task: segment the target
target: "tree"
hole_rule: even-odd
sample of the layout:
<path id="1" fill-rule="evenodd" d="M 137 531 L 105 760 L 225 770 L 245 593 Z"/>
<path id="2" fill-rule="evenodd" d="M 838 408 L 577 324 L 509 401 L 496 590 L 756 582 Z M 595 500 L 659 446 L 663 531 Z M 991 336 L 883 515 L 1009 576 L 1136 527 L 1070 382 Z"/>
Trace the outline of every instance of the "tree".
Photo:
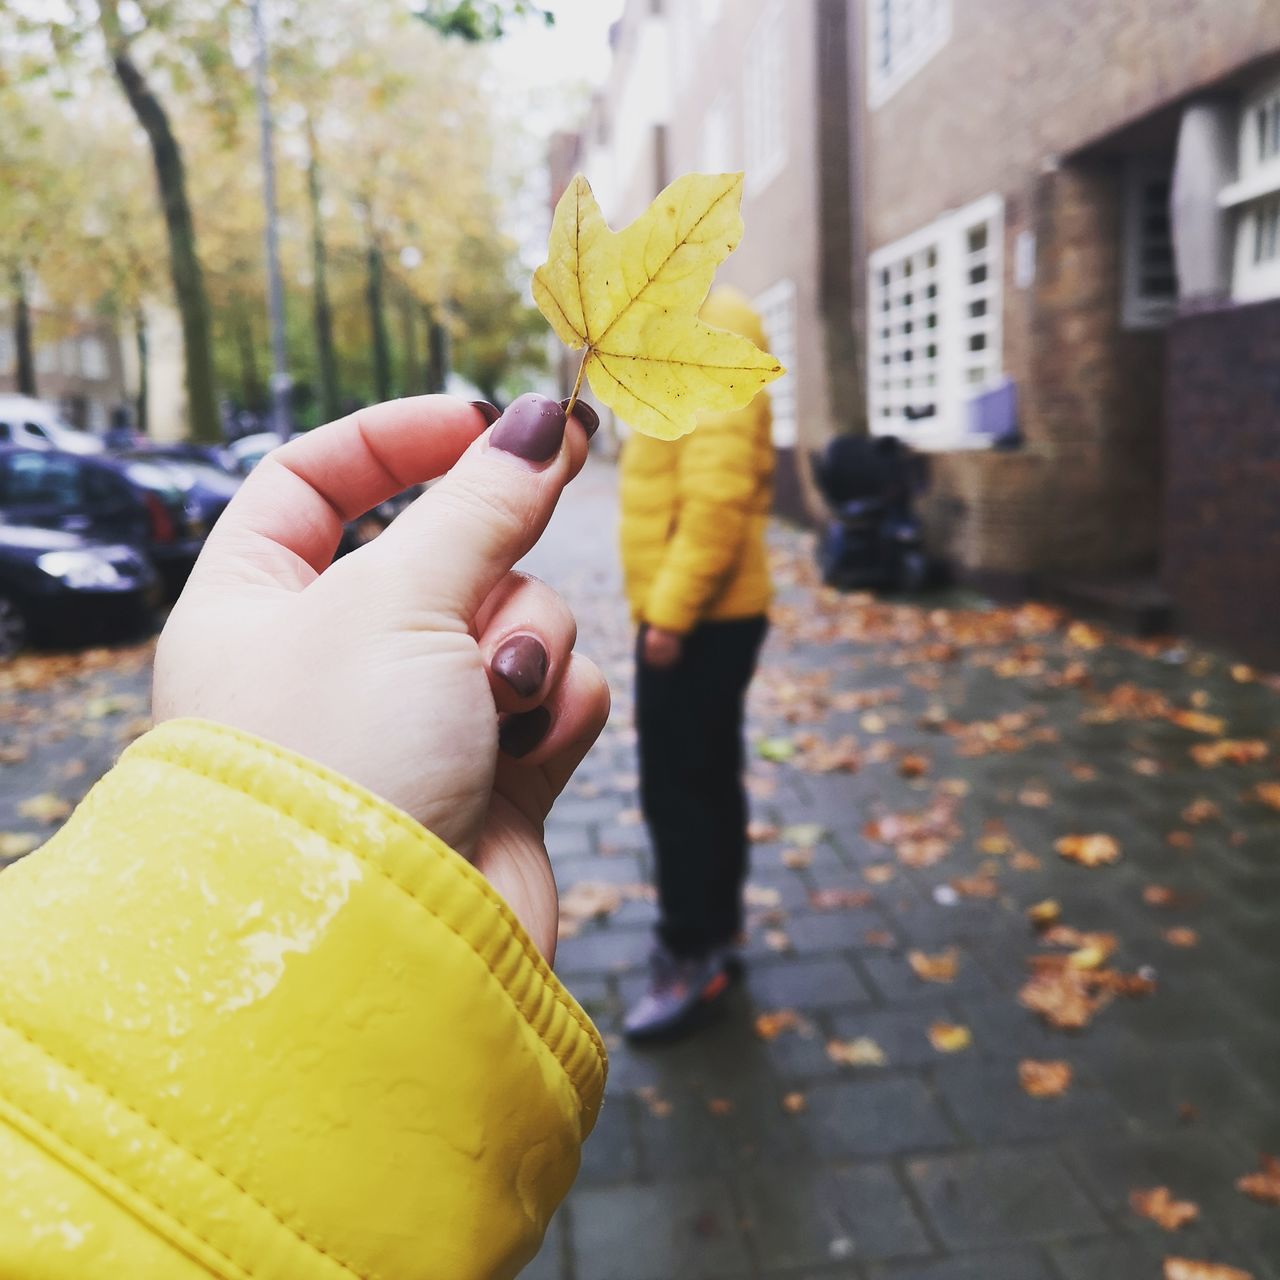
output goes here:
<path id="1" fill-rule="evenodd" d="M 538 15 L 548 26 L 555 25 L 554 13 L 528 0 L 425 0 L 417 10 L 421 18 L 430 26 L 445 36 L 454 36 L 475 43 L 502 38 L 510 19 Z"/>

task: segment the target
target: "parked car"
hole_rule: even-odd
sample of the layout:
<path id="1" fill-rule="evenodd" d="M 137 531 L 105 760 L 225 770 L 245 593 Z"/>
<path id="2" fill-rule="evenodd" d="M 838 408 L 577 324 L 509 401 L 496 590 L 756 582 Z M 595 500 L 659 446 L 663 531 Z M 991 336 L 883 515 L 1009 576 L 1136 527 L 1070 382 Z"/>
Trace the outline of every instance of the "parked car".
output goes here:
<path id="1" fill-rule="evenodd" d="M 198 503 L 188 497 L 166 464 L 105 457 L 89 457 L 62 452 L 9 448 L 0 450 L 0 517 L 9 522 L 70 533 L 98 542 L 133 546 L 148 555 L 169 588 L 182 585 L 201 547 L 208 528 Z"/>
<path id="2" fill-rule="evenodd" d="M 94 542 L 73 534 L 50 529 L 0 523 L 0 659 L 11 657 L 32 641 L 97 638 L 121 629 L 140 626 L 148 620 L 158 592 L 157 573 L 140 551 L 125 545 Z"/>
<path id="3" fill-rule="evenodd" d="M 167 446 L 117 452 L 112 456 L 124 463 L 158 470 L 167 476 L 170 483 L 183 493 L 187 512 L 197 520 L 207 533 L 226 507 L 242 483 L 242 477 L 216 462 L 200 456 L 174 452 Z"/>
<path id="4" fill-rule="evenodd" d="M 105 444 L 100 438 L 67 425 L 53 406 L 31 397 L 17 394 L 0 394 L 0 445 L 12 444 L 37 449 L 57 449 L 76 454 L 94 454 L 102 452 Z"/>

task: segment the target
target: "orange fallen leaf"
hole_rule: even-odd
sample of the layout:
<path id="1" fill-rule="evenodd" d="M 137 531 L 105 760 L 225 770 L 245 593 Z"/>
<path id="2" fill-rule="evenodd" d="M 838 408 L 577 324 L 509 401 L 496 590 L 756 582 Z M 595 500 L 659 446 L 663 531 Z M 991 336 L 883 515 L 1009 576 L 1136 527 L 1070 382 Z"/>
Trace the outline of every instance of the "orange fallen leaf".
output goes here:
<path id="1" fill-rule="evenodd" d="M 774 841 L 779 837 L 781 829 L 777 824 L 760 820 L 753 820 L 748 825 L 747 831 L 748 839 L 754 843 L 760 843 Z"/>
<path id="2" fill-rule="evenodd" d="M 1155 759 L 1148 757 L 1140 757 L 1131 762 L 1131 769 L 1140 776 L 1151 777 L 1158 776 L 1162 771 L 1160 763 Z"/>
<path id="3" fill-rule="evenodd" d="M 1094 867 L 1115 863 L 1121 857 L 1119 845 L 1112 836 L 1104 834 L 1091 834 L 1089 835 L 1070 835 L 1062 837 L 1055 842 L 1055 849 L 1062 857 L 1088 867 Z"/>
<path id="4" fill-rule="evenodd" d="M 42 843 L 42 837 L 34 833 L 24 832 L 0 832 L 0 858 L 7 859 L 17 858 L 32 851 Z"/>
<path id="5" fill-rule="evenodd" d="M 1084 763 L 1075 763 L 1070 766 L 1069 771 L 1071 775 L 1075 780 L 1084 782 L 1096 780 L 1098 775 L 1095 767 Z"/>
<path id="6" fill-rule="evenodd" d="M 868 865 L 863 872 L 864 878 L 870 883 L 880 885 L 885 884 L 892 880 L 896 873 L 893 865 L 886 863 Z"/>
<path id="7" fill-rule="evenodd" d="M 1149 1219 L 1167 1231 L 1176 1231 L 1199 1217 L 1199 1207 L 1193 1202 L 1176 1200 L 1167 1186 L 1160 1186 L 1150 1189 L 1134 1189 L 1129 1196 L 1130 1206 L 1134 1213 Z"/>
<path id="8" fill-rule="evenodd" d="M 1254 793 L 1257 799 L 1270 808 L 1280 811 L 1280 782 L 1264 782 L 1258 784 Z"/>
<path id="9" fill-rule="evenodd" d="M 1039 785 L 1025 787 L 1019 794 L 1018 798 L 1020 803 L 1027 807 L 1046 808 L 1050 806 L 1052 802 L 1051 792 Z"/>
<path id="10" fill-rule="evenodd" d="M 1191 948 L 1197 946 L 1199 941 L 1198 933 L 1194 929 L 1183 926 L 1166 929 L 1163 935 L 1166 941 L 1171 945 L 1182 948 Z"/>
<path id="11" fill-rule="evenodd" d="M 979 874 L 975 876 L 956 878 L 950 881 L 951 887 L 959 894 L 964 897 L 987 899 L 996 897 L 999 892 L 999 884 L 995 879 L 989 876 Z"/>
<path id="12" fill-rule="evenodd" d="M 751 908 L 767 910 L 781 906 L 781 892 L 775 888 L 748 883 L 744 890 L 744 903 Z"/>
<path id="13" fill-rule="evenodd" d="M 1253 1274 L 1238 1268 L 1226 1265 L 1175 1257 L 1166 1257 L 1163 1264 L 1163 1280 L 1254 1280 Z"/>
<path id="14" fill-rule="evenodd" d="M 812 849 L 802 848 L 789 848 L 782 851 L 780 860 L 785 867 L 795 870 L 806 869 L 812 865 L 814 857 Z"/>
<path id="15" fill-rule="evenodd" d="M 924 869 L 935 865 L 950 854 L 951 843 L 938 835 L 903 840 L 896 847 L 897 858 L 904 865 L 918 869 Z"/>
<path id="16" fill-rule="evenodd" d="M 855 909 L 866 906 L 874 899 L 869 890 L 857 889 L 829 888 L 812 891 L 809 895 L 809 903 L 816 910 L 822 911 Z"/>
<path id="17" fill-rule="evenodd" d="M 882 929 L 871 929 L 864 934 L 864 944 L 870 947 L 885 948 L 892 947 L 895 941 L 894 936 L 890 931 Z"/>
<path id="18" fill-rule="evenodd" d="M 798 1031 L 802 1025 L 799 1015 L 791 1008 L 758 1014 L 754 1022 L 755 1033 L 761 1040 L 772 1041 L 784 1032 Z"/>
<path id="19" fill-rule="evenodd" d="M 1018 1070 L 1021 1087 L 1028 1095 L 1039 1098 L 1056 1097 L 1064 1093 L 1070 1085 L 1073 1077 L 1073 1069 L 1069 1063 L 1061 1060 L 1040 1060 L 1026 1059 L 1019 1062 Z"/>
<path id="20" fill-rule="evenodd" d="M 1214 768 L 1223 763 L 1244 764 L 1253 763 L 1266 758 L 1269 753 L 1268 743 L 1258 739 L 1240 740 L 1222 739 L 1214 742 L 1196 744 L 1190 748 L 1190 753 L 1196 764 L 1203 768 Z"/>
<path id="21" fill-rule="evenodd" d="M 1236 1185 L 1241 1192 L 1260 1202 L 1280 1207 L 1280 1159 L 1272 1155 L 1263 1153 L 1260 1157 L 1260 1171 L 1244 1175 L 1237 1180 Z"/>
<path id="22" fill-rule="evenodd" d="M 1103 633 L 1098 629 L 1083 622 L 1077 621 L 1070 625 L 1066 634 L 1067 643 L 1081 649 L 1092 650 L 1099 648 L 1104 642 Z"/>
<path id="23" fill-rule="evenodd" d="M 916 753 L 912 753 L 900 757 L 898 764 L 898 770 L 901 776 L 908 779 L 914 779 L 924 776 L 930 770 L 930 761 L 926 756 Z"/>
<path id="24" fill-rule="evenodd" d="M 1220 818 L 1221 812 L 1219 805 L 1206 797 L 1197 797 L 1188 804 L 1182 811 L 1182 820 L 1190 825 L 1199 825 L 1207 821 Z"/>
<path id="25" fill-rule="evenodd" d="M 940 983 L 950 983 L 956 978 L 959 956 L 955 948 L 949 948 L 943 952 L 933 955 L 917 950 L 910 951 L 907 956 L 908 962 L 913 971 L 921 981 Z"/>
<path id="26" fill-rule="evenodd" d="M 1042 864 L 1039 858 L 1025 850 L 1017 850 L 1012 858 L 1010 864 L 1013 869 L 1019 871 L 1032 871 L 1039 870 Z"/>
<path id="27" fill-rule="evenodd" d="M 54 825 L 69 816 L 73 806 L 66 800 L 52 792 L 46 792 L 29 797 L 18 804 L 18 813 L 22 816 L 50 825 Z"/>
<path id="28" fill-rule="evenodd" d="M 1064 966 L 1059 968 L 1037 972 L 1020 988 L 1018 999 L 1023 1006 L 1040 1016 L 1051 1025 L 1064 1029 L 1080 1029 L 1086 1026 L 1105 1002 L 1105 997 L 1093 997 L 1083 972 Z"/>
<path id="29" fill-rule="evenodd" d="M 1040 929 L 1048 928 L 1059 920 L 1061 915 L 1061 906 L 1055 899 L 1045 899 L 1028 907 L 1026 913 L 1033 925 Z"/>
<path id="30" fill-rule="evenodd" d="M 887 1061 L 886 1055 L 876 1041 L 869 1037 L 858 1037 L 851 1040 L 831 1039 L 827 1041 L 826 1052 L 830 1060 L 840 1065 L 859 1067 L 884 1066 Z"/>
<path id="31" fill-rule="evenodd" d="M 1220 717 L 1204 714 L 1203 712 L 1186 710 L 1176 710 L 1168 713 L 1167 720 L 1185 729 L 1212 737 L 1219 737 L 1226 731 L 1226 722 Z"/>
<path id="32" fill-rule="evenodd" d="M 781 953 L 790 951 L 792 945 L 789 937 L 783 929 L 767 929 L 763 935 L 763 940 L 767 948 L 772 951 Z"/>
<path id="33" fill-rule="evenodd" d="M 731 1100 L 717 1097 L 709 1099 L 707 1103 L 707 1110 L 712 1116 L 723 1117 L 732 1114 L 734 1110 L 734 1105 Z"/>
<path id="34" fill-rule="evenodd" d="M 937 1020 L 928 1027 L 928 1039 L 937 1052 L 954 1053 L 968 1049 L 972 1043 L 971 1031 L 965 1026 Z"/>
<path id="35" fill-rule="evenodd" d="M 1193 848 L 1194 840 L 1192 833 L 1181 830 L 1174 830 L 1166 834 L 1166 842 L 1171 848 L 1188 849 Z"/>
<path id="36" fill-rule="evenodd" d="M 666 1118 L 670 1116 L 673 1110 L 672 1104 L 660 1095 L 656 1086 L 641 1086 L 634 1090 L 635 1096 L 644 1103 L 650 1114 L 655 1118 Z"/>
<path id="37" fill-rule="evenodd" d="M 0 765 L 5 765 L 23 763 L 28 757 L 30 748 L 15 743 L 0 745 Z"/>
<path id="38" fill-rule="evenodd" d="M 807 1108 L 807 1098 L 804 1093 L 797 1091 L 792 1091 L 783 1096 L 782 1103 L 783 1110 L 791 1115 L 802 1114 Z"/>

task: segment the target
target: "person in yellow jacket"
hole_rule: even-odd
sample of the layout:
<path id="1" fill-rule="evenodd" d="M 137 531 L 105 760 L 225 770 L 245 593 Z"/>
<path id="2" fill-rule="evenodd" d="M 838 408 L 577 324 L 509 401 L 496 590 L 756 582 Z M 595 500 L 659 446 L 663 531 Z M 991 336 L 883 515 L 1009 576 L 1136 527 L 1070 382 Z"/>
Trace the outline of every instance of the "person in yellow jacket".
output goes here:
<path id="1" fill-rule="evenodd" d="M 562 489 L 585 459 L 590 417 L 526 395 L 505 413 L 441 396 L 377 406 L 284 446 L 264 459 L 218 522 L 157 647 L 154 699 L 158 727 L 131 746 L 47 845 L 0 876 L 0 1276 L 37 1280 L 480 1280 L 514 1276 L 536 1251 L 600 1109 L 607 1057 L 593 1025 L 552 973 L 557 900 L 541 832 L 548 809 L 607 718 L 608 690 L 593 664 L 572 653 L 573 619 L 555 593 L 510 569 L 539 536 Z M 344 522 L 409 485 L 444 476 L 375 542 L 332 564 Z"/>
<path id="2" fill-rule="evenodd" d="M 696 432 L 672 443 L 635 435 L 627 441 L 621 463 L 621 544 L 626 590 L 638 630 L 636 700 L 642 807 L 655 855 L 660 915 L 648 989 L 624 1018 L 624 1032 L 635 1040 L 666 1038 L 692 1028 L 727 987 L 734 967 L 733 945 L 742 923 L 742 891 L 747 868 L 747 808 L 743 782 L 743 704 L 764 636 L 771 592 L 765 543 L 774 462 L 769 401 L 763 393 L 742 411 L 701 416 Z M 702 309 L 703 320 L 765 344 L 760 321 L 743 296 L 723 287 L 713 292 Z"/>

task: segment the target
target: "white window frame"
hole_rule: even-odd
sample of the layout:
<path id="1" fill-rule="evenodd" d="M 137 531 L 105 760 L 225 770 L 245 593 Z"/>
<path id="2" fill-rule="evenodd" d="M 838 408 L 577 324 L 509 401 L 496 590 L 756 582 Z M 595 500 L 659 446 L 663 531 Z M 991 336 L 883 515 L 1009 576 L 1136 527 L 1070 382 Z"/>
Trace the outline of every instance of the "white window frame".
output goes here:
<path id="1" fill-rule="evenodd" d="M 798 441 L 798 418 L 796 396 L 797 377 L 796 366 L 799 359 L 799 345 L 797 335 L 797 319 L 796 288 L 793 279 L 781 279 L 755 297 L 753 304 L 764 328 L 769 350 L 788 372 L 767 387 L 771 402 L 772 438 L 776 448 L 793 448 Z"/>
<path id="2" fill-rule="evenodd" d="M 1270 129 L 1280 129 L 1280 76 L 1263 85 L 1247 97 L 1241 111 L 1239 133 L 1239 179 L 1223 189 L 1219 196 L 1219 205 L 1236 213 L 1236 233 L 1232 296 L 1235 301 L 1244 302 L 1280 297 L 1280 254 L 1262 259 L 1257 258 L 1260 220 L 1274 218 L 1275 202 L 1280 195 L 1280 147 L 1263 152 L 1259 116 L 1265 110 L 1268 114 Z"/>
<path id="3" fill-rule="evenodd" d="M 726 91 L 719 95 L 707 110 L 702 123 L 699 142 L 700 152 L 700 168 L 706 173 L 721 173 L 736 172 L 738 167 L 735 161 L 738 152 L 734 135 L 734 108 L 730 92 Z"/>
<path id="4" fill-rule="evenodd" d="M 872 253 L 868 261 L 867 387 L 870 430 L 873 435 L 896 435 L 923 450 L 942 450 L 989 447 L 989 438 L 970 430 L 970 403 L 976 396 L 999 387 L 1003 379 L 1004 199 L 996 193 L 945 214 L 925 227 Z M 926 418 L 907 417 L 907 409 L 921 406 L 920 395 L 929 396 L 937 411 Z M 985 226 L 985 245 L 971 250 L 970 232 Z M 969 272 L 982 268 L 983 280 L 974 282 Z M 907 350 L 911 353 L 910 372 L 903 372 Z M 970 348 L 973 341 L 981 338 L 981 354 Z M 919 328 L 931 315 L 935 322 L 930 329 Z M 913 385 L 914 379 L 929 380 L 922 389 Z"/>
<path id="5" fill-rule="evenodd" d="M 952 0 L 867 0 L 867 105 L 874 110 L 886 102 L 947 44 L 952 31 Z M 895 42 L 895 30 L 901 31 L 905 27 L 910 34 Z"/>
<path id="6" fill-rule="evenodd" d="M 1122 323 L 1126 329 L 1135 330 L 1157 328 L 1165 325 L 1177 314 L 1178 296 L 1172 238 L 1172 217 L 1169 215 L 1169 249 L 1171 266 L 1175 273 L 1174 293 L 1154 295 L 1143 291 L 1143 257 L 1148 247 L 1147 234 L 1144 224 L 1146 185 L 1153 180 L 1162 181 L 1172 190 L 1172 172 L 1168 162 L 1134 158 L 1126 166 L 1124 185 L 1124 207 Z"/>
<path id="7" fill-rule="evenodd" d="M 789 97 L 788 50 L 790 30 L 782 0 L 771 0 L 748 40 L 743 73 L 743 101 L 745 189 L 748 195 L 758 194 L 779 176 L 787 166 L 789 145 Z"/>

